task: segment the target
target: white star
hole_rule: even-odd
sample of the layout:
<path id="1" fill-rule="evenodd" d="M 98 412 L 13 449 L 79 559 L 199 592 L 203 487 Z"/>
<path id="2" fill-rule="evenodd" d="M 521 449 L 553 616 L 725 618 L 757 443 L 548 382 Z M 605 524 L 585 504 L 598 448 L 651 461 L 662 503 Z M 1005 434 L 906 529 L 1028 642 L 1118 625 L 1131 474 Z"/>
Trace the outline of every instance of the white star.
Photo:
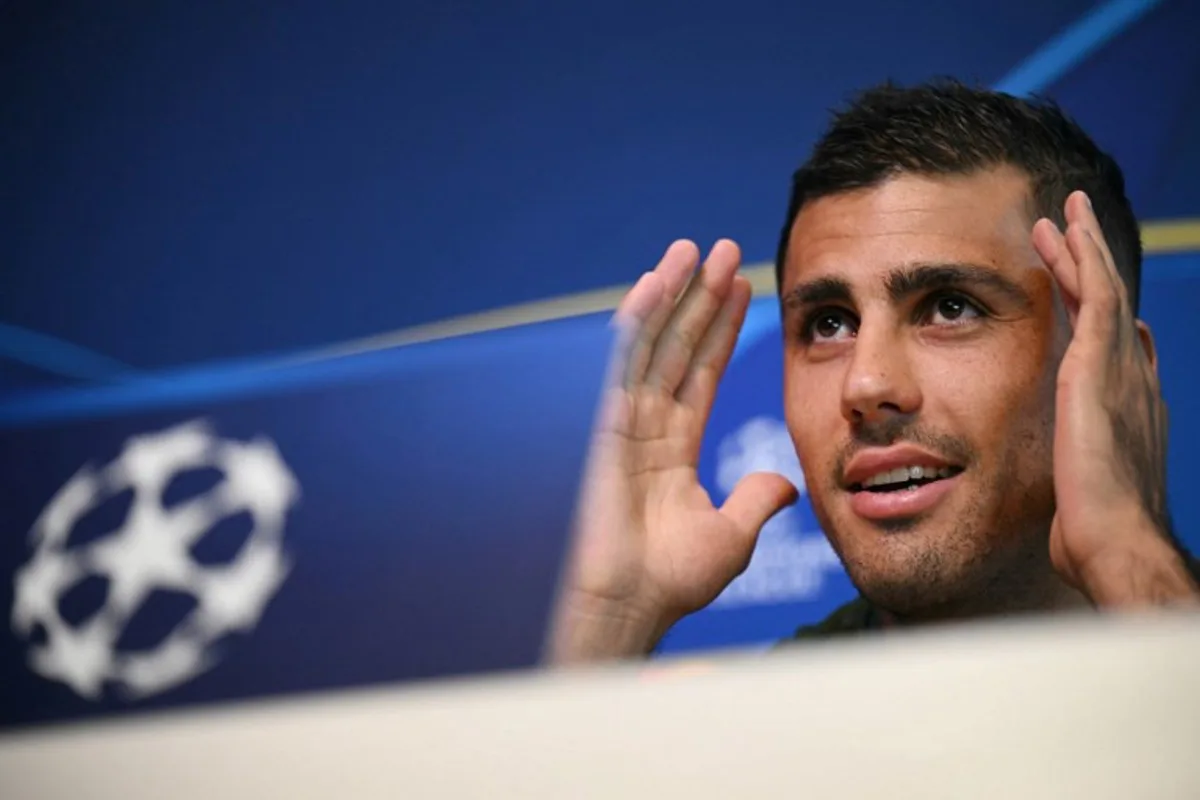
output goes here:
<path id="1" fill-rule="evenodd" d="M 130 438 L 119 459 L 112 464 L 124 479 L 138 488 L 160 489 L 178 470 L 202 464 L 211 442 L 211 437 L 205 424 L 192 422 L 155 434 Z"/>
<path id="2" fill-rule="evenodd" d="M 28 634 L 35 622 L 58 619 L 57 602 L 61 591 L 73 583 L 83 572 L 76 560 L 56 552 L 40 554 L 16 574 L 15 583 L 15 601 L 12 618 L 13 627 L 23 635 Z"/>
<path id="3" fill-rule="evenodd" d="M 203 643 L 194 639 L 174 638 L 150 655 L 128 656 L 121 665 L 120 674 L 126 691 L 133 699 L 150 695 L 187 681 L 211 667 L 214 659 L 203 651 Z"/>
<path id="4" fill-rule="evenodd" d="M 131 509 L 125 526 L 119 534 L 100 541 L 90 549 L 89 555 L 96 569 L 110 578 L 108 607 L 123 618 L 133 613 L 154 587 L 188 589 L 193 583 L 194 566 L 188 553 L 186 539 L 177 528 L 176 519 L 157 512 L 156 508 L 139 498 Z"/>
<path id="5" fill-rule="evenodd" d="M 66 542 L 73 526 L 84 513 L 94 505 L 99 489 L 99 480 L 89 465 L 80 470 L 57 492 L 35 524 L 32 534 L 34 541 L 45 546 L 60 546 Z"/>
<path id="6" fill-rule="evenodd" d="M 229 501 L 236 507 L 246 507 L 255 512 L 256 517 L 264 517 L 277 525 L 283 513 L 298 495 L 298 487 L 294 477 L 284 464 L 276 449 L 269 441 L 258 440 L 247 444 L 232 442 L 225 443 L 223 447 L 223 462 L 228 478 L 225 487 Z"/>
<path id="7" fill-rule="evenodd" d="M 34 651 L 31 656 L 33 668 L 43 676 L 64 682 L 82 696 L 91 699 L 99 698 L 103 684 L 109 673 L 112 642 L 112 631 L 98 619 L 83 628 L 74 630 L 62 625 L 51 627 L 46 645 Z"/>
<path id="8" fill-rule="evenodd" d="M 202 628 L 209 631 L 224 630 L 250 631 L 256 625 L 267 603 L 287 576 L 288 567 L 278 550 L 268 545 L 254 544 L 247 548 L 231 566 L 221 572 L 211 571 L 203 578 L 203 590 L 197 593 L 200 601 L 196 619 Z"/>

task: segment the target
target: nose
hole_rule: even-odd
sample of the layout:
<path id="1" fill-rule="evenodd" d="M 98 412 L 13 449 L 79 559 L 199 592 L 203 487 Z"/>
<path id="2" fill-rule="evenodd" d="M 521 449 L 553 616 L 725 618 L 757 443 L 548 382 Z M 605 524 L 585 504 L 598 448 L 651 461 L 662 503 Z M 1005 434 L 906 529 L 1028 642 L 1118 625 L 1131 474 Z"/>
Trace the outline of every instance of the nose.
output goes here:
<path id="1" fill-rule="evenodd" d="M 913 414 L 920 408 L 922 396 L 918 382 L 914 376 L 905 339 L 900 332 L 886 326 L 875 326 L 872 330 L 862 325 L 855 339 L 853 352 L 842 388 L 842 412 L 844 417 L 853 424 L 871 423 L 883 421 L 892 416 Z"/>

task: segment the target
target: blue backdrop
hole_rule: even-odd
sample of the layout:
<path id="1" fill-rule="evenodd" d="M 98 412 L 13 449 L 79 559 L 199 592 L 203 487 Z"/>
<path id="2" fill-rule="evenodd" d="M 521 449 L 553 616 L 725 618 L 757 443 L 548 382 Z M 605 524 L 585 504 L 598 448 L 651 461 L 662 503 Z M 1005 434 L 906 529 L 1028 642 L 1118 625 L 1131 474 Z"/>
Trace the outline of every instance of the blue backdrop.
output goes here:
<path id="1" fill-rule="evenodd" d="M 140 369 L 318 345 L 463 313 L 633 280 L 673 238 L 736 238 L 751 263 L 771 258 L 791 176 L 835 105 L 851 90 L 889 77 L 911 81 L 942 74 L 1053 92 L 1125 165 L 1136 210 L 1144 220 L 1200 214 L 1200 48 L 1200 7 L 1189 0 L 1007 0 L 819 3 L 770 0 L 578 3 L 411 0 L 403 3 L 221 0 L 195 4 L 10 0 L 0 10 L 0 131 L 0 320 L 78 344 Z M 1 368 L 9 387 L 48 381 L 44 375 L 6 363 Z M 1030 62 L 1044 45 L 1074 31 L 1056 54 Z M 1114 25 L 1090 23 L 1094 9 L 1115 8 Z"/>
<path id="2" fill-rule="evenodd" d="M 455 472 L 430 465 L 473 462 L 472 479 L 505 487 L 504 513 L 543 532 L 561 523 L 572 489 L 525 468 L 537 454 L 568 477 L 580 451 L 605 337 L 602 315 L 575 319 L 571 329 L 531 327 L 520 345 L 503 330 L 461 340 L 455 349 L 418 349 L 421 364 L 439 363 L 438 380 L 413 377 L 408 358 L 326 359 L 282 372 L 273 365 L 323 346 L 458 315 L 631 281 L 676 237 L 738 239 L 751 264 L 772 256 L 792 170 L 803 160 L 831 108 L 851 90 L 888 78 L 911 81 L 947 74 L 1015 91 L 1049 91 L 1124 164 L 1135 209 L 1148 222 L 1200 218 L 1200 5 L 1189 0 L 981 0 L 977 2 L 723 3 L 347 2 L 90 3 L 20 0 L 0 5 L 0 423 L 5 489 L 0 603 L 15 603 L 17 579 L 38 550 L 28 537 L 55 496 L 85 464 L 108 465 L 128 439 L 204 417 L 224 441 L 267 436 L 303 487 L 316 480 L 326 510 L 297 505 L 284 529 L 297 575 L 329 570 L 316 594 L 332 620 L 369 605 L 382 615 L 367 636 L 413 642 L 402 602 L 389 612 L 383 585 L 357 579 L 369 561 L 377 579 L 421 562 L 431 583 L 461 579 L 434 540 L 389 538 L 409 499 L 449 498 Z M 28 701 L 6 718 L 24 721 L 153 704 L 432 674 L 440 669 L 350 637 L 330 648 L 314 667 L 268 683 L 245 682 L 271 648 L 301 640 L 311 611 L 290 577 L 250 627 L 255 633 L 204 674 L 130 705 L 113 689 L 98 702 L 28 666 L 37 635 L 10 620 L 1 683 Z M 671 631 L 663 650 L 769 642 L 848 598 L 851 588 L 804 503 L 772 522 L 749 570 L 714 605 Z M 706 439 L 701 476 L 718 500 L 743 472 L 766 467 L 801 478 L 780 421 L 780 356 L 773 299 L 756 299 Z M 1144 315 L 1159 333 L 1164 385 L 1172 413 L 1171 491 L 1179 529 L 1196 546 L 1200 506 L 1184 489 L 1196 476 L 1185 455 L 1200 433 L 1189 355 L 1200 296 L 1200 223 L 1192 222 L 1171 249 L 1159 243 L 1145 268 Z M 507 550 L 489 550 L 490 609 L 500 614 L 513 581 L 544 587 L 509 608 L 537 627 L 558 530 Z M 482 669 L 530 662 L 529 629 L 508 650 L 459 664 Z M 522 385 L 537 385 L 566 409 L 560 423 Z M 501 502 L 491 496 L 446 501 L 470 518 L 471 505 Z M 363 369 L 382 385 L 364 409 Z"/>

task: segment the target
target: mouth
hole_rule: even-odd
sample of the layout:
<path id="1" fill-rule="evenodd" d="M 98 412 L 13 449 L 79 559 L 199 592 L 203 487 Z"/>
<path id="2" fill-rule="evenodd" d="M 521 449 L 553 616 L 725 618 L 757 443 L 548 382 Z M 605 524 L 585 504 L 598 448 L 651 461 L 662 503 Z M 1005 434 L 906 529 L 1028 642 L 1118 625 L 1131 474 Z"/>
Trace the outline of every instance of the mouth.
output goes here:
<path id="1" fill-rule="evenodd" d="M 955 477 L 963 471 L 962 467 L 952 466 L 903 466 L 879 472 L 858 483 L 853 483 L 848 487 L 851 492 L 889 493 L 894 492 L 911 491 L 926 485 Z"/>
<path id="2" fill-rule="evenodd" d="M 963 468 L 949 465 L 914 465 L 897 467 L 877 472 L 856 483 L 848 484 L 851 508 L 856 515 L 866 520 L 882 522 L 914 518 L 932 511 L 960 482 Z"/>

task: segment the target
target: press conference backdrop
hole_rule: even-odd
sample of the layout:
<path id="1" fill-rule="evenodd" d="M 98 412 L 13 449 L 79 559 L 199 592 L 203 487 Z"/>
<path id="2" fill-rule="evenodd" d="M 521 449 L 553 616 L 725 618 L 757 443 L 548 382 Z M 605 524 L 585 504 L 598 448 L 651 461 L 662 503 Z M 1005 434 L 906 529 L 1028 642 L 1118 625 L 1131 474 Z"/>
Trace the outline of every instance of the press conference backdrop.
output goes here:
<path id="1" fill-rule="evenodd" d="M 532 664 L 547 591 L 504 607 L 513 579 L 549 586 L 560 555 L 573 479 L 546 486 L 519 467 L 557 441 L 559 464 L 578 459 L 606 336 L 602 313 L 674 237 L 738 239 L 760 288 L 716 406 L 702 455 L 701 477 L 718 502 L 743 473 L 766 467 L 804 483 L 782 423 L 778 320 L 765 269 L 781 221 L 789 176 L 846 92 L 887 78 L 908 81 L 949 74 L 1016 93 L 1050 92 L 1124 164 L 1135 209 L 1146 223 L 1143 315 L 1155 328 L 1171 422 L 1170 499 L 1183 540 L 1200 548 L 1200 507 L 1188 451 L 1200 438 L 1200 405 L 1190 364 L 1200 284 L 1200 5 L 1190 0 L 777 3 L 492 3 L 0 3 L 0 91 L 6 99 L 0 157 L 0 418 L 6 488 L 0 590 L 9 624 L 3 640 L 7 723 L 453 672 L 466 663 L 493 670 Z M 186 569 L 222 560 L 240 580 L 223 594 L 182 580 L 182 606 L 129 615 L 120 642 L 69 638 L 78 651 L 46 657 L 45 603 L 30 605 L 30 575 L 97 608 L 134 602 L 70 572 L 69 558 L 37 562 L 48 533 L 95 509 L 94 475 L 137 475 L 136 441 L 172 455 L 145 468 L 164 482 L 196 465 L 224 475 L 226 509 L 243 527 Z M 661 651 L 767 643 L 849 599 L 853 590 L 804 501 L 768 524 L 750 567 L 712 606 L 673 629 Z M 475 608 L 506 609 L 515 628 L 491 629 L 461 608 L 446 622 L 482 636 L 475 652 L 435 653 L 443 628 L 411 616 L 413 606 L 465 584 L 454 554 L 432 541 L 399 547 L 386 533 L 409 495 L 454 494 L 437 452 L 474 456 L 496 482 L 465 502 L 504 510 L 512 549 L 495 549 L 486 520 L 460 553 L 489 554 Z M 96 530 L 131 542 L 137 515 L 161 511 L 126 499 Z M 210 652 L 208 639 L 173 634 L 215 618 L 242 637 Z M 288 659 L 298 639 L 341 633 L 316 663 Z M 159 665 L 104 677 L 118 645 Z M 100 571 L 127 574 L 133 561 L 111 546 Z M 447 350 L 410 342 L 470 331 Z M 299 365 L 300 382 L 276 381 L 281 364 Z M 516 329 L 515 322 L 565 316 L 564 322 Z M 399 368 L 413 353 L 432 373 Z M 403 593 L 388 583 L 419 576 Z M 345 575 L 333 590 L 316 579 Z"/>

